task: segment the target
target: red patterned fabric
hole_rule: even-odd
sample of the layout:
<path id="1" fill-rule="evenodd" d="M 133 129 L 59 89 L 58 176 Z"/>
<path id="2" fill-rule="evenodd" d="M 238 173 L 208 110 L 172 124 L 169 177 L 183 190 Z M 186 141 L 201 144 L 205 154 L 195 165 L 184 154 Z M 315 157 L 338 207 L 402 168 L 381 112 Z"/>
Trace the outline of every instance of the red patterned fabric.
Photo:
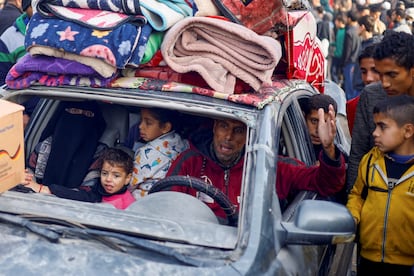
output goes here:
<path id="1" fill-rule="evenodd" d="M 292 89 L 289 82 L 282 80 L 274 81 L 270 86 L 264 86 L 257 92 L 234 94 L 226 94 L 209 89 L 182 83 L 174 82 L 163 80 L 139 77 L 121 77 L 113 81 L 110 86 L 116 88 L 138 88 L 144 90 L 154 90 L 168 92 L 193 93 L 226 100 L 237 103 L 254 106 L 259 109 L 263 108 L 267 104 L 273 101 L 285 90 L 287 94 Z"/>
<path id="2" fill-rule="evenodd" d="M 289 17 L 285 8 L 282 0 L 253 0 L 249 1 L 243 0 L 214 0 L 214 2 L 221 12 L 221 13 L 232 21 L 243 25 L 259 34 L 263 34 L 276 26 L 283 27 L 295 25 L 294 19 Z"/>

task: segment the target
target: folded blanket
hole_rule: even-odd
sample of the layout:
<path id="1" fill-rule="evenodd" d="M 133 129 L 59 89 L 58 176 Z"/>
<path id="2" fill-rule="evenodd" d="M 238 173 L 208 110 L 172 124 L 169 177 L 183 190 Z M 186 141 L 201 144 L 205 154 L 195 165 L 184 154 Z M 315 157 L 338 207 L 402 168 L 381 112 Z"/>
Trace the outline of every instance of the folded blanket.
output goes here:
<path id="1" fill-rule="evenodd" d="M 257 92 L 264 83 L 271 83 L 271 77 L 276 66 L 282 55 L 280 42 L 268 36 L 262 36 L 240 25 L 214 18 L 202 17 L 187 17 L 174 25 L 165 34 L 161 49 L 165 62 L 174 70 L 180 73 L 195 71 L 202 76 L 212 89 L 222 93 L 233 94 L 237 77 L 248 84 Z"/>
<path id="2" fill-rule="evenodd" d="M 111 65 L 100 59 L 93 57 L 83 56 L 71 53 L 65 52 L 55 48 L 47 47 L 49 46 L 33 45 L 28 51 L 32 56 L 43 55 L 71 60 L 81 63 L 90 67 L 103 77 L 108 78 L 112 76 L 117 72 L 117 68 Z"/>
<path id="3" fill-rule="evenodd" d="M 44 3 L 43 6 L 39 6 L 39 11 L 44 17 L 53 18 L 59 18 L 64 20 L 69 21 L 82 25 L 86 27 L 91 28 L 98 30 L 108 30 L 116 28 L 122 25 L 122 24 L 129 23 L 137 26 L 141 26 L 147 23 L 147 21 L 145 17 L 141 15 L 127 15 L 122 13 L 107 11 L 91 9 L 77 8 L 65 7 L 54 5 L 48 3 Z"/>
<path id="4" fill-rule="evenodd" d="M 116 76 L 115 74 L 109 78 L 103 78 L 94 70 L 90 67 L 74 61 L 42 55 L 32 56 L 30 54 L 26 54 L 11 68 L 6 78 L 6 84 L 13 89 L 20 89 L 29 87 L 31 85 L 36 83 L 48 86 L 70 85 L 81 86 L 106 87 Z"/>
<path id="5" fill-rule="evenodd" d="M 136 77 L 151 78 L 165 81 L 183 83 L 193 85 L 200 87 L 209 88 L 205 81 L 199 74 L 195 72 L 183 73 L 179 73 L 173 70 L 167 66 L 157 66 L 153 67 L 145 66 L 137 69 L 128 68 L 121 70 L 121 75 L 125 77 Z"/>
<path id="6" fill-rule="evenodd" d="M 35 13 L 31 18 L 27 31 L 25 39 L 25 44 L 26 50 L 30 51 L 30 48 L 36 45 L 46 46 L 79 55 L 101 59 L 107 63 L 120 69 L 125 68 L 126 65 L 139 66 L 140 62 L 145 51 L 145 46 L 152 29 L 148 24 L 140 27 L 127 23 L 119 27 L 112 30 L 103 31 L 95 30 L 67 21 L 59 19 L 42 17 L 39 13 Z"/>
<path id="7" fill-rule="evenodd" d="M 211 90 L 211 89 L 205 81 L 197 72 L 179 73 L 173 70 L 167 66 L 143 66 L 136 69 L 134 68 L 128 68 L 124 69 L 120 72 L 120 76 L 125 77 L 151 78 L 156 80 L 179 83 L 185 85 L 191 85 L 196 86 L 201 89 L 203 88 Z M 244 94 L 253 92 L 251 87 L 245 83 L 238 79 L 237 78 L 234 93 L 235 94 Z"/>
<path id="8" fill-rule="evenodd" d="M 141 14 L 140 7 L 140 0 L 127 0 L 129 1 L 121 0 L 98 0 L 94 1 L 82 0 L 78 0 L 74 1 L 70 0 L 39 0 L 37 7 L 38 11 L 42 13 L 42 9 L 48 5 L 54 5 L 58 6 L 75 8 L 100 10 L 109 11 L 131 15 L 137 15 Z"/>
<path id="9" fill-rule="evenodd" d="M 164 31 L 168 29 L 173 25 L 184 18 L 190 16 L 192 16 L 193 12 L 191 7 L 187 4 L 185 0 L 140 0 L 141 9 L 142 13 L 146 18 L 151 26 L 158 31 Z"/>
<path id="10" fill-rule="evenodd" d="M 143 57 L 141 61 L 142 64 L 145 63 L 149 62 L 159 50 L 163 39 L 164 33 L 165 32 L 159 32 L 155 31 L 150 34 L 150 35 L 148 39 Z"/>

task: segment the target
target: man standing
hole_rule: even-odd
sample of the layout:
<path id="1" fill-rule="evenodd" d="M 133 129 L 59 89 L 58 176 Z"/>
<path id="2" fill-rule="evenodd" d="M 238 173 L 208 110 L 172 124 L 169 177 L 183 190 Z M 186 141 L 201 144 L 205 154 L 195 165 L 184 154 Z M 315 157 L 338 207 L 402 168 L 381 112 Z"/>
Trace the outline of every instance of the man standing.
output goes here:
<path id="1" fill-rule="evenodd" d="M 379 42 L 383 36 L 381 35 L 373 35 L 374 19 L 369 15 L 358 18 L 359 31 L 359 35 L 361 40 L 361 47 L 359 55 L 369 46 Z M 356 90 L 359 95 L 366 84 L 362 79 L 362 73 L 359 66 L 355 66 L 353 77 L 353 84 L 354 90 Z"/>
<path id="2" fill-rule="evenodd" d="M 370 10 L 370 14 L 374 19 L 374 25 L 373 34 L 376 35 L 383 35 L 383 34 L 387 28 L 386 27 L 385 23 L 381 21 L 381 17 L 382 9 L 381 4 L 372 4 L 369 6 Z"/>
<path id="3" fill-rule="evenodd" d="M 0 85 L 4 85 L 6 76 L 11 67 L 26 53 L 24 45 L 24 41 L 26 32 L 26 27 L 33 12 L 31 5 L 31 0 L 23 0 L 22 7 L 25 12 L 18 17 L 15 21 L 13 25 L 6 29 L 4 33 L 0 35 Z"/>
<path id="4" fill-rule="evenodd" d="M 0 35 L 9 27 L 13 25 L 15 21 L 22 13 L 23 12 L 22 7 L 22 0 L 7 0 L 6 4 L 0 12 Z"/>
<path id="5" fill-rule="evenodd" d="M 411 29 L 411 28 L 406 22 L 406 17 L 405 10 L 401 9 L 396 9 L 392 11 L 392 15 L 391 17 L 393 21 L 393 29 L 391 30 L 398 32 L 405 32 L 411 34 L 412 34 Z"/>
<path id="6" fill-rule="evenodd" d="M 330 74 L 332 81 L 340 86 L 343 82 L 343 77 L 342 60 L 344 44 L 345 34 L 346 21 L 346 17 L 344 13 L 338 13 L 335 17 L 334 23 L 336 28 L 335 41 L 331 46 L 335 48 L 332 59 L 331 70 Z"/>
<path id="7" fill-rule="evenodd" d="M 373 57 L 375 64 L 375 68 L 380 77 L 380 82 L 370 84 L 366 86 L 361 94 L 357 108 L 352 136 L 351 150 L 349 160 L 349 166 L 347 172 L 347 187 L 350 191 L 357 176 L 359 163 L 363 155 L 369 151 L 374 145 L 374 141 L 372 135 L 375 125 L 373 119 L 373 107 L 380 101 L 390 96 L 406 94 L 414 97 L 414 36 L 403 32 L 388 31 L 381 42 L 376 45 Z"/>
<path id="8" fill-rule="evenodd" d="M 356 14 L 351 11 L 347 13 L 347 23 L 345 35 L 343 55 L 343 60 L 342 64 L 344 65 L 343 71 L 344 79 L 344 88 L 347 100 L 353 99 L 358 95 L 358 91 L 355 90 L 353 86 L 353 80 L 355 67 L 357 66 L 358 56 L 360 52 L 361 41 L 359 35 L 359 26 L 357 21 Z"/>
<path id="9" fill-rule="evenodd" d="M 361 92 L 365 86 L 376 82 L 380 81 L 380 77 L 378 73 L 375 69 L 375 64 L 373 56 L 376 44 L 375 43 L 371 45 L 363 49 L 363 50 L 359 56 L 359 69 L 358 71 L 360 75 L 358 79 L 361 79 L 362 85 Z M 352 136 L 353 127 L 355 118 L 356 109 L 359 101 L 360 96 L 359 96 L 346 102 L 346 113 L 348 121 L 348 126 Z"/>

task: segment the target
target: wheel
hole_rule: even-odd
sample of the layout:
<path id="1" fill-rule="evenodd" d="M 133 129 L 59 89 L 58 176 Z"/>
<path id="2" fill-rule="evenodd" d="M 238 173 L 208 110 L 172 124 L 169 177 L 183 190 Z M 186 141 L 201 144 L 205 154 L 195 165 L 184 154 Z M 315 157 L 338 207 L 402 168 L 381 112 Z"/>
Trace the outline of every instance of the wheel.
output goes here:
<path id="1" fill-rule="evenodd" d="M 150 194 L 161 191 L 168 190 L 174 186 L 178 186 L 192 188 L 200 192 L 202 192 L 214 199 L 224 211 L 227 217 L 228 225 L 232 226 L 236 226 L 238 221 L 238 214 L 235 206 L 224 193 L 213 185 L 208 184 L 202 180 L 198 178 L 187 176 L 178 176 L 170 176 L 163 179 L 154 184 L 148 193 Z"/>

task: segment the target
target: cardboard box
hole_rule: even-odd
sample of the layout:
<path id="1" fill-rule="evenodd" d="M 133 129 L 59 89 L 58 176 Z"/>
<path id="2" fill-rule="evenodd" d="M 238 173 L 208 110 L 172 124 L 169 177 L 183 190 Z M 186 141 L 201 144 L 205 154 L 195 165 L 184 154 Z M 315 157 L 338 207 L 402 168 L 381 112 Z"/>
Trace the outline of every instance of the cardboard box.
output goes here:
<path id="1" fill-rule="evenodd" d="M 24 107 L 14 103 L 0 99 L 0 192 L 6 191 L 20 183 L 24 175 L 24 146 L 23 113 Z"/>

